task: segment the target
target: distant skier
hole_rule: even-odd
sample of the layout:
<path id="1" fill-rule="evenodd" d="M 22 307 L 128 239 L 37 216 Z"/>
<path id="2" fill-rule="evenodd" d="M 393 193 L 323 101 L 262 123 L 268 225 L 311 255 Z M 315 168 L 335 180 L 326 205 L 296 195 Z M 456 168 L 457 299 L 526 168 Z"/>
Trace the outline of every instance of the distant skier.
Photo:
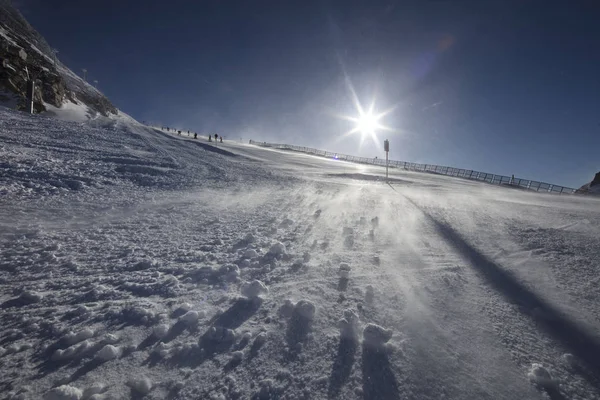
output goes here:
<path id="1" fill-rule="evenodd" d="M 194 139 L 197 139 L 197 133 L 194 133 Z"/>
<path id="2" fill-rule="evenodd" d="M 208 137 L 208 141 L 211 142 L 212 142 L 212 137 L 210 134 Z"/>
<path id="3" fill-rule="evenodd" d="M 220 143 L 223 143 L 223 138 L 221 135 L 220 139 Z"/>
<path id="4" fill-rule="evenodd" d="M 215 136 L 215 142 L 217 142 L 218 138 L 218 134 L 213 135 Z"/>

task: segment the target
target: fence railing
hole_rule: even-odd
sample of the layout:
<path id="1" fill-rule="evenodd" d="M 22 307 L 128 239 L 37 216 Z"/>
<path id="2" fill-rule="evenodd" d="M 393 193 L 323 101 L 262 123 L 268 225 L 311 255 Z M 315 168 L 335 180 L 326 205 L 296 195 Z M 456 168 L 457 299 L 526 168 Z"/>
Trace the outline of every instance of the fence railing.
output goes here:
<path id="1" fill-rule="evenodd" d="M 511 186 L 525 189 L 556 194 L 571 194 L 578 193 L 577 189 L 522 178 L 505 176 L 472 170 L 442 166 L 431 164 L 424 164 L 402 161 L 389 160 L 389 167 L 394 168 L 401 168 L 406 170 L 444 175 L 490 183 L 491 184 Z M 365 164 L 385 166 L 387 162 L 383 159 L 375 158 L 367 158 L 326 151 L 307 147 L 284 144 L 261 142 L 250 140 L 250 144 L 265 147 L 296 151 L 331 158 Z"/>

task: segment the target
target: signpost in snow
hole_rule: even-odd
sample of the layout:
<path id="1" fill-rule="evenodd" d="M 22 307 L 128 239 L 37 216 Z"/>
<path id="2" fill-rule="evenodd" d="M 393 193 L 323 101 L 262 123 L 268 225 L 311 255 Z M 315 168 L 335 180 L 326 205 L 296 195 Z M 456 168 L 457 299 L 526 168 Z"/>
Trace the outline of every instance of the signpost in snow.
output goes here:
<path id="1" fill-rule="evenodd" d="M 388 179 L 388 170 L 389 164 L 388 160 L 389 150 L 389 140 L 386 139 L 384 142 L 384 150 L 386 154 L 386 182 Z"/>
<path id="2" fill-rule="evenodd" d="M 27 113 L 32 114 L 34 113 L 34 100 L 35 86 L 35 82 L 32 78 L 27 81 L 26 94 L 26 109 Z"/>

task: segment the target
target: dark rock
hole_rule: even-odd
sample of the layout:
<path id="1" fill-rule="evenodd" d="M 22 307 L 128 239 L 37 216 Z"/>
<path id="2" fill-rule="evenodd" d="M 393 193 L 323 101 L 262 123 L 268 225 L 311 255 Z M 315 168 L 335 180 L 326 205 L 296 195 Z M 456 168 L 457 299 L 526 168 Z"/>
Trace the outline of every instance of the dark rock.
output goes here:
<path id="1" fill-rule="evenodd" d="M 600 172 L 599 172 L 597 173 L 596 173 L 594 178 L 591 183 L 590 181 L 589 187 L 593 187 L 597 185 L 600 185 Z"/>
<path id="2" fill-rule="evenodd" d="M 67 100 L 76 103 L 84 103 L 92 110 L 106 116 L 119 112 L 104 95 L 70 71 L 57 60 L 52 49 L 40 34 L 33 29 L 19 12 L 6 0 L 0 0 L 0 25 L 7 33 L 7 37 L 0 36 L 0 61 L 2 65 L 0 72 L 0 92 L 12 93 L 17 99 L 17 109 L 25 109 L 26 104 L 26 88 L 28 79 L 33 79 L 37 82 L 34 94 L 34 112 L 42 112 L 46 110 L 44 102 L 60 108 Z"/>

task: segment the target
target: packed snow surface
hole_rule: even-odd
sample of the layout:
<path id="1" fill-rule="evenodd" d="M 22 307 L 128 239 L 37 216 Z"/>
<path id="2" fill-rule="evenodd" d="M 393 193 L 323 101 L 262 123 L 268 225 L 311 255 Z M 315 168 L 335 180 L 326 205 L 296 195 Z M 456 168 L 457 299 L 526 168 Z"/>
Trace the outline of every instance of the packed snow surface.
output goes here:
<path id="1" fill-rule="evenodd" d="M 0 393 L 7 399 L 592 399 L 600 399 L 600 199 L 589 197 L 538 194 L 442 176 L 392 170 L 390 185 L 381 180 L 384 169 L 230 142 L 217 144 L 159 132 L 125 117 L 72 122 L 0 110 Z"/>

